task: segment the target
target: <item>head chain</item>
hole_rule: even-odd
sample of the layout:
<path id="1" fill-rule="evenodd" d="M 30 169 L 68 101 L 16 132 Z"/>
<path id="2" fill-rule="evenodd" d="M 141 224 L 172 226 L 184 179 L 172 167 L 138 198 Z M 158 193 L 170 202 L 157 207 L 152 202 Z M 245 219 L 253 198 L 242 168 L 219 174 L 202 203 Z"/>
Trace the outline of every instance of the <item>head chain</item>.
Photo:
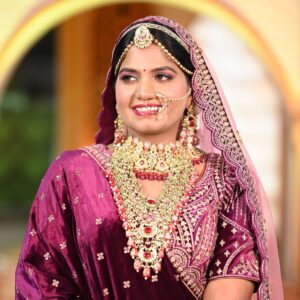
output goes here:
<path id="1" fill-rule="evenodd" d="M 120 66 L 130 48 L 135 44 L 138 48 L 145 48 L 151 45 L 152 41 L 153 42 L 160 47 L 165 54 L 182 70 L 188 74 L 192 75 L 194 73 L 193 72 L 184 67 L 165 47 L 164 45 L 152 36 L 150 32 L 148 34 L 152 37 L 146 41 L 140 42 L 139 38 L 134 37 L 134 40 L 129 43 L 124 50 L 121 55 L 116 65 L 114 73 L 115 75 L 116 76 Z M 187 47 L 183 42 L 175 33 L 163 26 L 151 23 L 140 23 L 128 29 L 122 36 L 123 36 L 133 29 L 136 29 L 136 34 L 139 30 L 140 33 L 142 28 L 143 28 L 143 33 L 145 32 L 145 28 L 154 28 L 160 30 L 164 32 L 173 38 L 178 42 L 189 52 Z"/>

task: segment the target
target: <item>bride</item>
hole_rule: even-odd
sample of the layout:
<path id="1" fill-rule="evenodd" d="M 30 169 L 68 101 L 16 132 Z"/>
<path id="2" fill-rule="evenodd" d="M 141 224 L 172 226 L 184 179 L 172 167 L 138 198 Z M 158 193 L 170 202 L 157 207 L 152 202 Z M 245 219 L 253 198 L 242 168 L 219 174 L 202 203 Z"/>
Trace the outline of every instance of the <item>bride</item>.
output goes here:
<path id="1" fill-rule="evenodd" d="M 275 236 L 266 198 L 252 163 L 238 135 L 228 105 L 215 76 L 202 51 L 183 27 L 171 20 L 161 17 L 148 17 L 136 21 L 122 31 L 114 49 L 111 68 L 108 73 L 107 84 L 102 96 L 103 109 L 99 117 L 100 130 L 96 137 L 96 144 L 63 153 L 51 164 L 40 186 L 32 206 L 28 227 L 16 273 L 16 299 L 23 299 L 147 299 L 231 299 L 251 299 L 254 292 L 258 299 L 283 299 Z"/>

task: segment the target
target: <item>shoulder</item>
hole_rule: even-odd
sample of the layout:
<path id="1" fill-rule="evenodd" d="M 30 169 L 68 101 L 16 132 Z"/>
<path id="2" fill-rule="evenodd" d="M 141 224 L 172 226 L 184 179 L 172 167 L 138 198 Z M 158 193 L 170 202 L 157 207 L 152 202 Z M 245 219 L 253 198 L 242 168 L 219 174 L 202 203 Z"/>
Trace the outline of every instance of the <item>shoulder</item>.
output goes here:
<path id="1" fill-rule="evenodd" d="M 103 167 L 105 163 L 109 162 L 109 157 L 110 153 L 106 146 L 102 144 L 95 144 L 93 145 L 85 146 L 77 149 L 64 151 L 59 154 L 52 162 L 49 168 L 48 172 L 52 173 L 59 170 L 63 171 L 67 173 L 76 170 L 79 166 L 82 170 L 84 168 L 99 167 L 99 162 L 101 161 L 102 163 L 100 166 Z"/>
<path id="2" fill-rule="evenodd" d="M 214 153 L 207 153 L 207 160 L 209 172 L 213 178 L 214 184 L 218 193 L 220 202 L 220 207 L 225 207 L 225 208 L 229 207 L 232 202 L 240 195 L 244 192 L 242 189 L 237 178 L 236 171 L 236 167 L 230 164 L 223 155 Z"/>
<path id="3" fill-rule="evenodd" d="M 211 152 L 207 152 L 202 154 L 206 163 L 208 169 L 209 168 L 212 172 L 221 174 L 223 168 L 224 160 L 221 154 Z"/>
<path id="4" fill-rule="evenodd" d="M 236 173 L 236 167 L 229 163 L 223 155 L 216 153 L 206 153 L 207 167 L 210 171 L 210 173 L 214 176 L 214 180 L 218 189 L 220 193 L 226 191 L 233 191 L 238 184 L 239 186 L 239 184 Z"/>
<path id="5" fill-rule="evenodd" d="M 228 162 L 224 157 L 224 156 L 218 153 L 205 153 L 207 163 L 209 163 L 214 170 L 214 171 L 220 173 L 218 174 L 225 178 L 231 178 L 236 177 L 235 172 L 236 174 L 236 167 L 235 167 Z"/>

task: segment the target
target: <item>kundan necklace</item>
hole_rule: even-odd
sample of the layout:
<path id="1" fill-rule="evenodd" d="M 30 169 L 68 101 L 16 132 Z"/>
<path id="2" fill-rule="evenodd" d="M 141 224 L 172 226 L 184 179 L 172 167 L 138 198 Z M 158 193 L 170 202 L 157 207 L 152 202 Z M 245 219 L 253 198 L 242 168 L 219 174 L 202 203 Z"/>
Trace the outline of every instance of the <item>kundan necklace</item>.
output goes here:
<path id="1" fill-rule="evenodd" d="M 178 222 L 179 215 L 187 201 L 197 179 L 193 166 L 195 160 L 196 152 L 179 142 L 175 144 L 161 145 L 156 146 L 149 143 L 144 143 L 135 138 L 129 137 L 122 143 L 115 144 L 109 167 L 108 176 L 111 187 L 126 234 L 128 238 L 127 245 L 131 256 L 134 260 L 134 267 L 137 272 L 143 269 L 143 275 L 145 279 L 151 277 L 151 269 L 157 274 L 161 269 L 161 262 L 165 251 L 169 250 L 172 231 L 174 231 Z M 140 185 L 136 178 L 147 179 L 151 175 L 155 181 L 156 177 L 165 179 L 162 191 L 159 197 L 155 199 L 148 197 L 142 193 Z M 199 157 L 199 152 L 196 161 Z"/>
<path id="2" fill-rule="evenodd" d="M 181 159 L 178 155 L 179 153 L 181 154 L 183 149 L 180 149 L 180 143 L 174 144 L 173 143 L 166 145 L 160 144 L 156 145 L 152 145 L 148 142 L 142 143 L 137 138 L 133 138 L 131 147 L 133 163 L 133 171 L 136 177 L 140 179 L 156 180 L 161 181 L 161 180 L 165 181 L 168 177 L 174 165 L 176 160 Z"/>

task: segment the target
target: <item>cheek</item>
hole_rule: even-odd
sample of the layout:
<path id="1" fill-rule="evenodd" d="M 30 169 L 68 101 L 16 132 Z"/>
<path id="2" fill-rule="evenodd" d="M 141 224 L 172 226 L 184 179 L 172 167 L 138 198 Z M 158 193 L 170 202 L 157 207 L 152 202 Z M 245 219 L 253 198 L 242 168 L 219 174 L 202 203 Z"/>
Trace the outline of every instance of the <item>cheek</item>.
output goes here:
<path id="1" fill-rule="evenodd" d="M 172 105 L 169 105 L 168 112 L 168 120 L 170 123 L 171 124 L 176 124 L 182 120 L 184 114 L 185 108 L 185 107 L 182 102 L 181 104 L 174 102 L 176 103 L 172 103 Z"/>
<path id="2" fill-rule="evenodd" d="M 188 103 L 187 100 L 178 100 L 180 101 L 175 101 L 169 102 L 168 108 L 169 112 L 173 115 L 177 115 L 179 119 L 183 115 Z"/>
<path id="3" fill-rule="evenodd" d="M 116 84 L 115 90 L 116 100 L 117 105 L 119 109 L 123 108 L 129 105 L 131 100 L 131 94 L 130 89 L 122 87 L 121 85 Z"/>

